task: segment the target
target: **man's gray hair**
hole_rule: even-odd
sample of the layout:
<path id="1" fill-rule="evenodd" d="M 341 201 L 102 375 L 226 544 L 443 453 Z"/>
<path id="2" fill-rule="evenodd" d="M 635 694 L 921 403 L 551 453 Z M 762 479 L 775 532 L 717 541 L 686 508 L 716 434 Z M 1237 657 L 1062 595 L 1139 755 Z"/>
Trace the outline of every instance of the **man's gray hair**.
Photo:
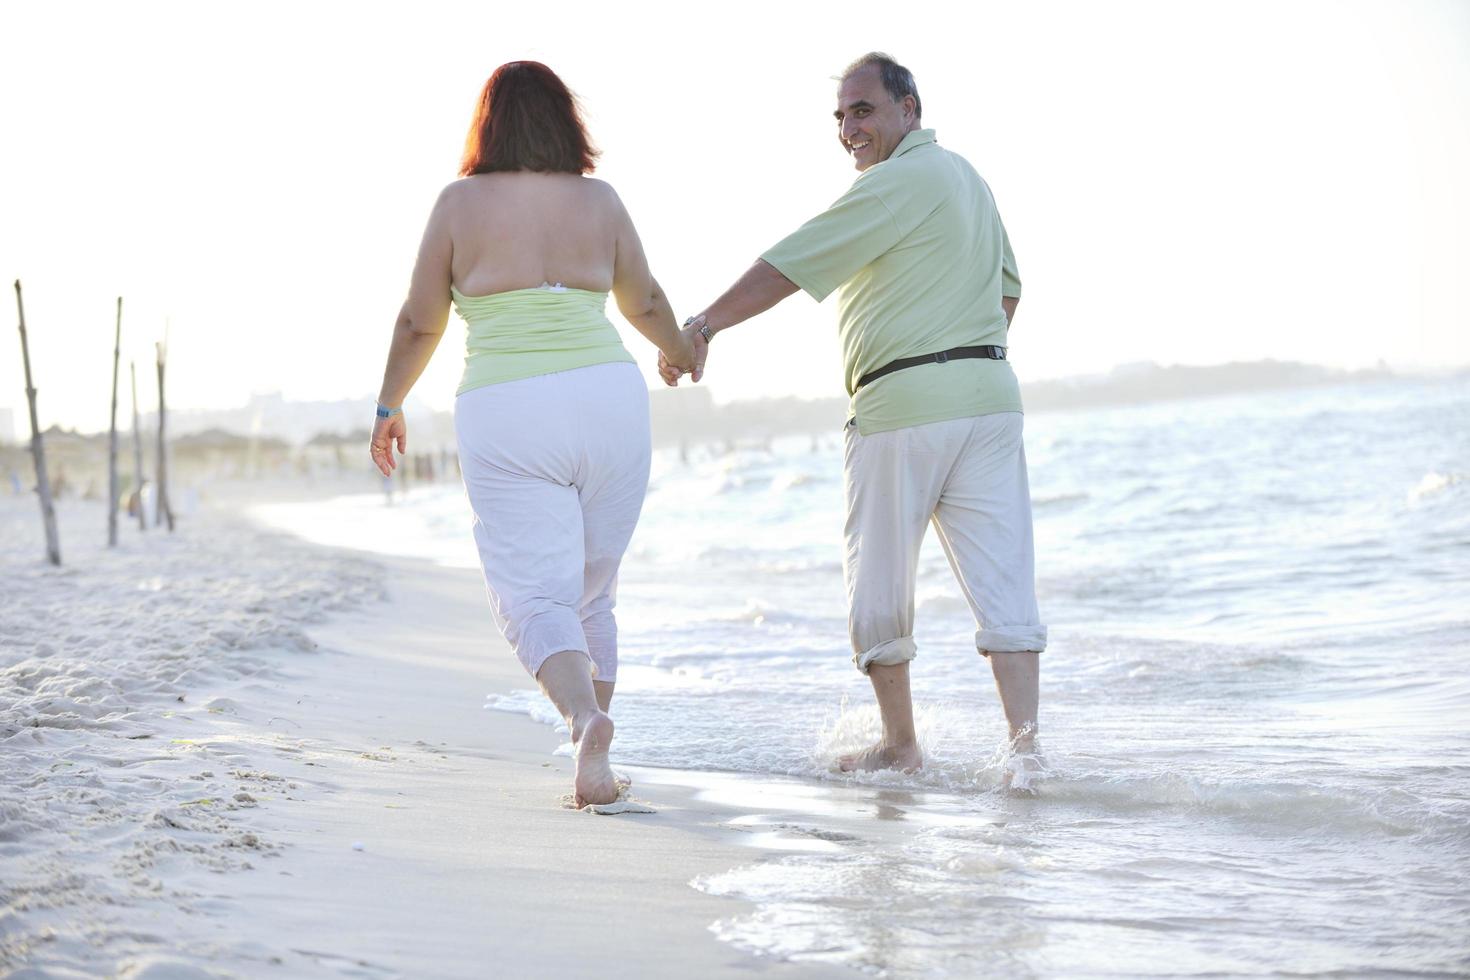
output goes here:
<path id="1" fill-rule="evenodd" d="M 915 118 L 922 117 L 922 105 L 912 73 L 890 56 L 881 52 L 874 51 L 863 55 L 851 63 L 838 78 L 839 82 L 845 81 L 861 69 L 871 66 L 879 67 L 883 87 L 895 101 L 900 101 L 906 96 L 912 96 L 915 103 Z"/>

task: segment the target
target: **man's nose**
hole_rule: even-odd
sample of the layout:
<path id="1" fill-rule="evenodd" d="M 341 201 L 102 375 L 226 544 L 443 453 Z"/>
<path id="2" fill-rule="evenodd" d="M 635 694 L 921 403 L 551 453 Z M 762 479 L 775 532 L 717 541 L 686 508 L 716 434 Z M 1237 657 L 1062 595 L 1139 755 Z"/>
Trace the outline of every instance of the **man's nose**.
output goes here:
<path id="1" fill-rule="evenodd" d="M 857 131 L 857 127 L 855 121 L 849 118 L 843 120 L 840 129 L 841 138 L 845 141 L 850 141 L 852 137 Z"/>

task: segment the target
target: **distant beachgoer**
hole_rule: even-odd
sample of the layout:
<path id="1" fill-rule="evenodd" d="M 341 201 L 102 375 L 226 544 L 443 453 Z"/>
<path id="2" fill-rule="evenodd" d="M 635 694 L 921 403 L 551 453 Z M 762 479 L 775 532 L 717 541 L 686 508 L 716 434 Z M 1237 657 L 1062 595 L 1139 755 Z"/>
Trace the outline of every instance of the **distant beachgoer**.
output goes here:
<path id="1" fill-rule="evenodd" d="M 911 72 L 876 51 L 854 61 L 841 76 L 836 108 L 837 136 L 861 173 L 843 197 L 765 253 L 721 298 L 684 324 L 696 348 L 695 382 L 701 378 L 711 336 L 772 307 L 801 288 L 818 301 L 837 291 L 839 328 L 851 414 L 845 431 L 846 579 L 853 660 L 872 682 L 882 718 L 883 738 L 867 750 L 838 760 L 842 769 L 917 768 L 923 763 L 913 721 L 908 662 L 917 654 L 913 634 L 917 561 L 923 536 L 932 520 L 975 617 L 977 649 L 989 660 L 1010 729 L 1013 758 L 1031 759 L 1037 730 L 1039 655 L 1047 643 L 1035 600 L 1031 511 L 1022 435 L 1022 408 L 1017 380 L 1006 358 L 1007 332 L 1020 298 L 1020 279 L 990 188 L 963 157 L 938 145 L 934 130 L 921 128 L 921 102 Z M 676 384 L 684 369 L 661 362 L 665 383 Z M 1018 786 L 1031 766 L 1012 768 Z"/>
<path id="2" fill-rule="evenodd" d="M 616 577 L 646 494 L 651 454 L 647 387 L 603 310 L 610 290 L 622 315 L 674 365 L 693 369 L 692 343 L 679 331 L 671 306 L 652 275 L 632 221 L 610 184 L 589 178 L 597 152 L 590 144 L 574 97 L 559 77 L 539 62 L 518 61 L 498 67 L 482 89 L 457 180 L 443 190 L 429 217 L 406 300 L 394 330 L 369 451 L 385 477 L 398 466 L 392 450 L 406 451 L 406 424 L 400 408 L 443 335 L 451 302 L 468 325 L 467 356 L 454 410 L 458 451 L 494 619 L 521 662 L 567 721 L 576 750 L 575 805 L 613 802 L 620 792 L 607 758 L 615 727 L 608 714 L 617 670 L 617 629 L 613 612 Z"/>

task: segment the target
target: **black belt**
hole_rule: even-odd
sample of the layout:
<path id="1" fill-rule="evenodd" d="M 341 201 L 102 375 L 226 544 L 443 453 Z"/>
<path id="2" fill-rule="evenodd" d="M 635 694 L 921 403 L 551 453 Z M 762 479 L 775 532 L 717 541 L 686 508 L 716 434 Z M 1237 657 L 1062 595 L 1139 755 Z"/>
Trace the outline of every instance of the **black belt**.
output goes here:
<path id="1" fill-rule="evenodd" d="M 959 347 L 936 353 L 897 359 L 860 377 L 856 387 L 860 388 L 885 375 L 907 368 L 930 363 L 942 363 L 956 359 L 978 358 L 1006 360 L 1006 348 L 993 345 Z"/>

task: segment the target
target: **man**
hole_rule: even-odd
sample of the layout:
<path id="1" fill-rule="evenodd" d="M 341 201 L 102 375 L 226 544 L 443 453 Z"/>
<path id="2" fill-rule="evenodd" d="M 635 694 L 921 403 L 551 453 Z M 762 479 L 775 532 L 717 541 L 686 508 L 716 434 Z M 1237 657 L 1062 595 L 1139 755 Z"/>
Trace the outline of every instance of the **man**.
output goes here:
<path id="1" fill-rule="evenodd" d="M 765 253 L 723 296 L 684 326 L 696 344 L 695 382 L 701 378 L 711 338 L 802 289 L 819 302 L 836 290 L 850 417 L 845 434 L 846 550 L 845 573 L 854 664 L 871 678 L 883 722 L 882 741 L 840 761 L 841 769 L 918 768 L 923 763 L 914 728 L 908 663 L 916 654 L 913 632 L 915 578 L 921 540 L 932 519 L 980 628 L 976 647 L 990 662 L 1010 729 L 1014 757 L 1033 754 L 1037 723 L 1039 654 L 1047 641 L 1035 601 L 1031 521 L 1018 384 L 1005 356 L 1008 328 L 1021 294 L 1015 263 L 989 188 L 964 158 L 937 145 L 934 131 L 921 127 L 921 103 L 911 72 L 876 51 L 856 60 L 841 76 L 835 115 L 839 140 L 861 174 L 840 200 Z M 663 380 L 674 385 L 682 373 L 661 362 Z M 1024 777 L 1028 767 L 1012 765 L 1008 776 Z"/>

